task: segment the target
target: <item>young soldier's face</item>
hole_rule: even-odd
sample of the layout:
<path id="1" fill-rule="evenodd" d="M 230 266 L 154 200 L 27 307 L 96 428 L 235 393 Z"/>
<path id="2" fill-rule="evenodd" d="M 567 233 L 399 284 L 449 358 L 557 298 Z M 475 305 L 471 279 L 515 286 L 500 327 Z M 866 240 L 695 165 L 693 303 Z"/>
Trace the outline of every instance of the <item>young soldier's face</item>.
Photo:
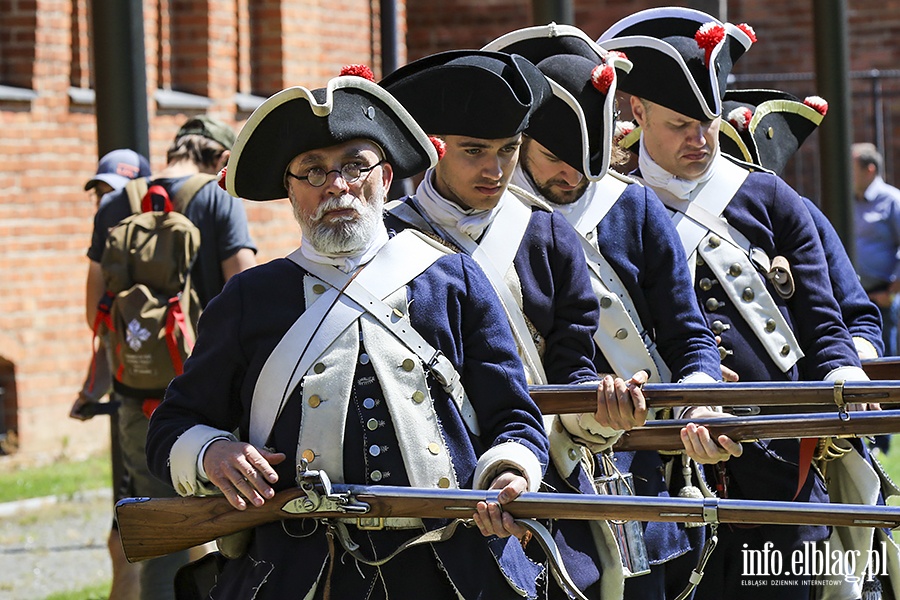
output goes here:
<path id="1" fill-rule="evenodd" d="M 557 204 L 569 204 L 576 201 L 584 194 L 589 182 L 580 172 L 561 160 L 549 150 L 534 139 L 526 137 L 523 141 L 521 161 L 523 169 L 532 180 L 537 190 L 545 199 Z"/>
<path id="2" fill-rule="evenodd" d="M 717 151 L 720 125 L 720 117 L 709 121 L 698 121 L 660 105 L 631 96 L 632 113 L 641 127 L 644 146 L 654 161 L 671 174 L 683 179 L 692 180 L 698 179 L 709 167 Z"/>
<path id="3" fill-rule="evenodd" d="M 383 205 L 392 177 L 391 165 L 383 161 L 380 147 L 367 140 L 352 140 L 341 144 L 300 154 L 289 163 L 285 180 L 295 217 L 302 228 L 304 243 L 309 243 L 318 251 L 325 254 L 351 253 L 365 248 L 381 222 Z M 324 182 L 320 180 L 324 172 Z"/>
<path id="4" fill-rule="evenodd" d="M 434 186 L 441 195 L 464 208 L 479 209 L 492 209 L 497 205 L 510 180 L 517 162 L 521 140 L 521 134 L 508 138 L 491 140 L 453 135 L 441 136 L 446 144 L 446 152 L 435 168 Z"/>

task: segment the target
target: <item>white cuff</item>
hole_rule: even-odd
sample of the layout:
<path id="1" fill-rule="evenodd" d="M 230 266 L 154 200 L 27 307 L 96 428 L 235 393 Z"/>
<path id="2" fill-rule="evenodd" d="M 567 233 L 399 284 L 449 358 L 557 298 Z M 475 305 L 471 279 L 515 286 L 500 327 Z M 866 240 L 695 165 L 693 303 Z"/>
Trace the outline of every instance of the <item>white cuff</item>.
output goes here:
<path id="1" fill-rule="evenodd" d="M 180 436 L 173 445 L 169 457 L 170 473 L 174 489 L 180 496 L 192 496 L 213 494 L 218 492 L 218 488 L 202 480 L 198 468 L 198 461 L 201 454 L 214 439 L 225 439 L 237 441 L 236 437 L 229 432 L 202 425 L 195 425 Z"/>
<path id="2" fill-rule="evenodd" d="M 520 471 L 527 481 L 527 491 L 534 492 L 538 490 L 543 474 L 540 462 L 533 452 L 523 445 L 515 442 L 507 442 L 494 446 L 489 449 L 479 458 L 474 475 L 473 489 L 487 489 L 495 477 L 503 471 L 512 468 Z"/>
<path id="3" fill-rule="evenodd" d="M 873 359 L 878 358 L 878 354 L 874 345 L 867 339 L 860 337 L 853 337 L 854 344 L 860 359 Z"/>
<path id="4" fill-rule="evenodd" d="M 701 372 L 695 372 L 689 374 L 681 379 L 678 383 L 692 383 L 696 384 L 709 383 L 717 383 L 721 380 L 717 380 L 705 373 Z"/>
<path id="5" fill-rule="evenodd" d="M 850 366 L 846 366 L 842 367 L 838 367 L 827 374 L 824 380 L 826 381 L 833 382 L 840 380 L 847 381 L 869 381 L 870 379 L 860 367 Z"/>

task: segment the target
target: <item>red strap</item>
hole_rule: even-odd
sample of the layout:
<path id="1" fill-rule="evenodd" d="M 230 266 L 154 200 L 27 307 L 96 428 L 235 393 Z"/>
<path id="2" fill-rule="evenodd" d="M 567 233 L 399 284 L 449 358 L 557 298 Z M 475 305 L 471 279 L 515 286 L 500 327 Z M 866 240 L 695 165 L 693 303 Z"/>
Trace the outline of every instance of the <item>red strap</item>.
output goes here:
<path id="1" fill-rule="evenodd" d="M 151 185 L 141 202 L 141 208 L 143 212 L 150 212 L 155 210 L 159 210 L 154 207 L 154 197 L 162 199 L 163 203 L 162 212 L 169 212 L 175 209 L 167 191 L 162 185 Z"/>
<path id="2" fill-rule="evenodd" d="M 101 324 L 105 324 L 108 330 L 113 331 L 114 329 L 112 325 L 110 314 L 110 309 L 113 296 L 110 291 L 106 291 L 98 304 L 92 329 L 93 336 L 92 340 L 93 354 L 90 368 L 89 385 L 88 390 L 93 392 L 96 378 L 97 356 L 99 346 L 97 342 L 99 329 Z M 107 360 L 104 355 L 103 360 Z"/>
<path id="3" fill-rule="evenodd" d="M 185 315 L 182 310 L 179 298 L 177 296 L 170 299 L 165 329 L 165 337 L 176 376 L 183 373 L 183 364 L 175 335 L 175 327 L 177 326 L 190 350 L 193 346 L 193 341 L 190 336 L 186 323 Z"/>
<path id="4" fill-rule="evenodd" d="M 803 438 L 800 440 L 799 463 L 799 470 L 798 485 L 796 491 L 792 500 L 796 500 L 800 493 L 808 477 L 814 454 L 816 448 L 818 443 L 818 438 Z"/>
<path id="5" fill-rule="evenodd" d="M 142 405 L 142 411 L 146 418 L 150 419 L 153 413 L 162 401 L 158 399 L 144 399 Z"/>

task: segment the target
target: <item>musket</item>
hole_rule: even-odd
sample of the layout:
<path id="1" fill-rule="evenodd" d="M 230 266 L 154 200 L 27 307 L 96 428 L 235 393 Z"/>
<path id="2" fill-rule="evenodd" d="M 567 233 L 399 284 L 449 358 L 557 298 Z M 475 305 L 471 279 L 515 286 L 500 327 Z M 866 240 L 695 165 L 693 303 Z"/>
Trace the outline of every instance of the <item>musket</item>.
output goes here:
<path id="1" fill-rule="evenodd" d="M 649 408 L 659 408 L 689 406 L 721 406 L 725 407 L 764 406 L 828 406 L 843 410 L 847 403 L 900 403 L 900 381 L 891 380 L 887 381 L 851 382 L 760 382 L 656 384 L 650 383 L 641 386 Z M 596 412 L 596 385 L 536 385 L 529 388 L 530 395 L 544 414 L 554 414 Z"/>
<path id="2" fill-rule="evenodd" d="M 681 429 L 690 422 L 707 427 L 713 439 L 723 434 L 738 442 L 752 442 L 760 440 L 827 437 L 848 438 L 884 435 L 900 432 L 900 410 L 883 410 L 879 411 L 864 411 L 753 416 L 747 417 L 729 417 L 692 420 L 662 420 L 649 422 L 645 425 L 623 433 L 614 446 L 615 450 L 625 451 L 646 450 L 671 451 L 683 449 L 683 445 L 680 436 Z"/>
<path id="3" fill-rule="evenodd" d="M 381 519 L 393 517 L 433 518 L 441 519 L 472 518 L 478 502 L 496 502 L 498 490 L 458 490 L 331 484 L 324 472 L 307 470 L 301 473 L 300 486 L 279 492 L 260 507 L 251 506 L 242 511 L 235 509 L 221 496 L 197 498 L 126 498 L 116 504 L 116 516 L 125 554 L 132 563 L 203 544 L 218 538 L 272 522 L 294 518 L 345 519 L 361 527 L 377 529 Z M 664 521 L 694 523 L 731 523 L 892 527 L 900 526 L 900 507 L 841 504 L 839 510 L 832 504 L 716 499 L 671 498 L 527 492 L 502 508 L 516 518 L 602 520 Z"/>
<path id="4" fill-rule="evenodd" d="M 884 357 L 873 359 L 866 359 L 861 361 L 862 367 L 870 379 L 875 380 L 895 380 L 900 378 L 900 358 L 896 357 Z"/>

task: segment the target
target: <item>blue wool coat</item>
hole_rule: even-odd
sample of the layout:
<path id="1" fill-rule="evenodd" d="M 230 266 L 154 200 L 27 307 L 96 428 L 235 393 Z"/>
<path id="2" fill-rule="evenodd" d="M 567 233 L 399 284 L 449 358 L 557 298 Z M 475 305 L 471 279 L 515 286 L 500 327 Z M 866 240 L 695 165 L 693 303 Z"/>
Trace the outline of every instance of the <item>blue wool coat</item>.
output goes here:
<path id="1" fill-rule="evenodd" d="M 467 430 L 453 402 L 435 381 L 430 384 L 433 403 L 461 488 L 471 487 L 476 461 L 485 450 L 505 442 L 517 442 L 532 451 L 543 466 L 548 462 L 548 444 L 537 408 L 530 399 L 520 361 L 504 315 L 484 274 L 468 256 L 450 255 L 440 258 L 407 286 L 411 325 L 431 344 L 442 352 L 459 372 L 478 419 L 481 435 L 475 436 Z M 271 351 L 304 310 L 303 269 L 287 259 L 278 259 L 234 276 L 201 317 L 197 343 L 182 375 L 173 380 L 163 404 L 154 414 L 149 427 L 147 454 L 151 470 L 160 478 L 170 479 L 168 462 L 171 448 L 180 435 L 198 423 L 226 431 L 238 431 L 241 439 L 247 440 L 252 395 L 259 374 Z M 318 578 L 328 555 L 325 529 L 321 526 L 303 537 L 289 536 L 278 522 L 255 528 L 253 539 L 245 556 L 227 562 L 215 588 L 214 598 L 282 599 L 288 589 L 302 597 Z M 434 545 L 436 554 L 454 584 L 466 598 L 519 598 L 500 573 L 496 557 L 502 557 L 501 566 L 533 597 L 542 568 L 526 558 L 517 539 L 486 539 L 473 529 L 464 529 L 447 542 Z M 287 454 L 287 460 L 275 467 L 280 477 L 275 489 L 294 487 L 303 383 L 289 397 L 272 431 L 268 445 Z M 394 543 L 396 532 L 370 532 L 375 543 Z M 391 470 L 404 472 L 404 462 L 394 449 Z M 345 474 L 354 472 L 348 466 L 362 459 L 344 454 Z M 430 581 L 416 581 L 416 571 L 408 575 L 426 590 Z M 444 523 L 428 522 L 430 528 Z M 256 596 L 250 591 L 261 585 Z"/>
<path id="2" fill-rule="evenodd" d="M 872 343 L 880 357 L 884 355 L 884 342 L 882 336 L 881 314 L 877 306 L 871 302 L 862 286 L 851 261 L 840 238 L 826 215 L 809 198 L 803 198 L 805 204 L 809 210 L 820 236 L 825 254 L 835 299 L 838 303 L 845 324 L 853 337 L 860 337 Z"/>
<path id="3" fill-rule="evenodd" d="M 516 253 L 513 263 L 521 284 L 524 314 L 545 341 L 546 346 L 542 362 L 550 384 L 571 384 L 598 380 L 593 363 L 595 348 L 593 337 L 599 315 L 599 304 L 590 286 L 589 276 L 578 235 L 562 214 L 547 211 L 533 206 L 530 221 Z M 565 565 L 574 582 L 588 597 L 599 598 L 601 569 L 591 532 L 585 522 L 571 521 L 554 521 L 550 525 Z M 550 488 L 565 492 L 579 491 L 593 494 L 592 483 L 580 467 L 576 468 L 566 482 L 551 462 L 544 480 Z M 401 230 L 411 226 L 388 212 L 385 222 L 389 229 Z M 553 583 L 548 593 L 553 597 L 563 592 Z M 407 198 L 403 202 L 418 212 L 416 205 Z"/>
<path id="4" fill-rule="evenodd" d="M 543 364 L 549 384 L 569 384 L 597 380 L 593 364 L 594 348 L 593 336 L 599 313 L 599 305 L 591 289 L 588 272 L 577 234 L 563 216 L 532 206 L 532 215 L 513 262 L 521 284 L 524 314 L 545 341 L 546 347 L 543 357 Z M 386 227 L 399 232 L 412 226 L 389 213 L 385 220 Z M 418 212 L 416 205 L 405 198 L 406 205 Z"/>
<path id="5" fill-rule="evenodd" d="M 741 381 L 789 381 L 802 379 L 823 380 L 832 370 L 845 366 L 861 366 L 849 332 L 843 322 L 829 279 L 824 250 L 813 220 L 801 197 L 780 178 L 769 172 L 756 171 L 749 174 L 722 214 L 729 224 L 742 233 L 752 245 L 761 249 L 770 257 L 783 256 L 789 261 L 796 287 L 794 295 L 788 300 L 782 299 L 767 281 L 769 291 L 794 333 L 805 355 L 802 363 L 783 373 L 774 363 L 735 307 L 725 297 L 719 285 L 705 291 L 696 285 L 695 290 L 700 308 L 709 327 L 717 320 L 727 327 L 721 334 L 721 347 L 732 352 L 721 363 L 738 373 Z M 743 456 L 719 464 L 725 467 L 706 466 L 707 480 L 719 485 L 724 481 L 727 487 L 718 489 L 720 494 L 739 499 L 827 502 L 828 496 L 822 480 L 811 471 L 799 490 L 799 441 L 779 440 L 744 444 Z M 739 565 L 743 544 L 748 543 L 753 549 L 758 542 L 769 541 L 786 557 L 803 543 L 826 539 L 829 533 L 826 527 L 769 526 L 748 529 L 720 527 L 720 547 L 713 555 L 708 569 L 723 575 L 703 579 L 696 598 L 719 598 L 722 584 L 737 585 L 734 573 L 727 574 L 723 561 Z M 706 264 L 697 264 L 694 284 L 704 278 L 716 279 Z M 708 302 L 710 298 L 727 301 L 714 310 Z"/>
<path id="6" fill-rule="evenodd" d="M 666 208 L 650 188 L 630 183 L 596 228 L 598 248 L 620 278 L 634 304 L 643 325 L 656 343 L 661 356 L 672 373 L 672 380 L 677 381 L 690 374 L 701 372 L 718 381 L 721 377 L 719 355 L 715 340 L 697 305 L 683 247 Z M 691 550 L 699 550 L 703 538 L 704 528 L 686 528 L 681 524 L 665 522 L 644 522 L 645 541 L 651 566 L 651 574 L 626 580 L 626 598 L 639 597 L 650 589 L 657 590 L 666 586 L 665 578 L 679 592 L 686 584 L 688 575 L 696 562 Z M 672 457 L 663 457 L 657 452 L 615 452 L 616 464 L 620 471 L 632 473 L 635 493 L 640 496 L 670 496 L 664 477 L 665 465 Z M 655 566 L 685 555 L 682 570 L 669 565 L 667 574 Z M 673 494 L 684 485 L 678 462 L 673 469 Z M 599 351 L 596 359 L 598 372 L 609 373 L 609 366 Z"/>

